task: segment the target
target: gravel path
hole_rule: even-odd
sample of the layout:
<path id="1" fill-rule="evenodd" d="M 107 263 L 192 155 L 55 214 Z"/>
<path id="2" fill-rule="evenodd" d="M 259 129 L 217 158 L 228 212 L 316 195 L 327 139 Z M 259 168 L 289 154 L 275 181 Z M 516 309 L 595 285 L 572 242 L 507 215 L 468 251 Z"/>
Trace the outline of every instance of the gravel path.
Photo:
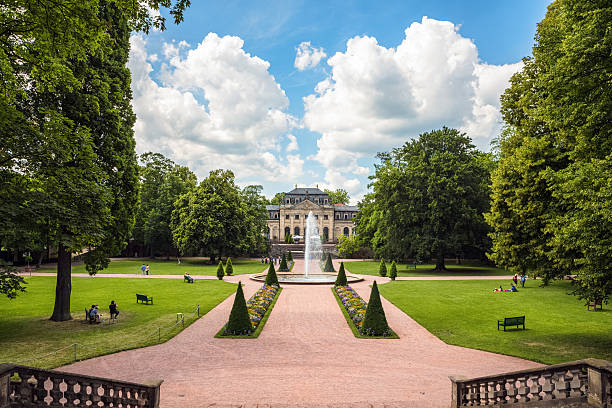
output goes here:
<path id="1" fill-rule="evenodd" d="M 286 285 L 259 339 L 214 339 L 214 335 L 226 321 L 233 301 L 233 295 L 177 336 L 164 344 L 99 357 L 60 368 L 66 371 L 133 381 L 145 381 L 152 378 L 164 379 L 161 391 L 161 407 L 447 407 L 450 403 L 450 375 L 479 376 L 536 367 L 541 365 L 525 360 L 481 351 L 446 345 L 401 311 L 383 298 L 383 303 L 390 326 L 399 334 L 400 339 L 386 340 L 356 339 L 347 324 L 329 286 Z M 242 281 L 248 297 L 261 285 L 241 275 L 225 279 L 233 282 Z M 352 285 L 365 300 L 369 298 L 370 284 L 375 277 L 365 276 L 366 280 Z M 300 273 L 304 262 L 297 261 L 293 272 Z"/>

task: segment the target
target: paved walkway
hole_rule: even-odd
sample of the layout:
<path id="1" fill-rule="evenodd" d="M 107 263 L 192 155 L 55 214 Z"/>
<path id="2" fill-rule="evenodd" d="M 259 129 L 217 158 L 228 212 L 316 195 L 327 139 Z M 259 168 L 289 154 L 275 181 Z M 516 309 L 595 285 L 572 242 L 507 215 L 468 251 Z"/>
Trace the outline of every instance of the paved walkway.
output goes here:
<path id="1" fill-rule="evenodd" d="M 164 380 L 161 391 L 161 407 L 448 407 L 450 402 L 450 375 L 478 376 L 541 366 L 536 363 L 512 357 L 447 345 L 383 298 L 383 303 L 389 323 L 401 338 L 392 340 L 356 339 L 352 334 L 328 286 L 286 285 L 259 339 L 214 339 L 214 335 L 226 321 L 233 301 L 233 295 L 174 338 L 164 344 L 109 355 L 73 364 L 61 369 L 72 372 L 135 381 L 159 378 Z M 245 287 L 246 296 L 250 296 L 260 285 L 243 275 L 225 278 L 234 282 L 241 280 Z M 367 276 L 365 281 L 352 285 L 366 300 L 369 296 L 369 287 L 374 277 Z M 303 267 L 302 261 L 297 261 L 293 271 L 299 273 Z"/>

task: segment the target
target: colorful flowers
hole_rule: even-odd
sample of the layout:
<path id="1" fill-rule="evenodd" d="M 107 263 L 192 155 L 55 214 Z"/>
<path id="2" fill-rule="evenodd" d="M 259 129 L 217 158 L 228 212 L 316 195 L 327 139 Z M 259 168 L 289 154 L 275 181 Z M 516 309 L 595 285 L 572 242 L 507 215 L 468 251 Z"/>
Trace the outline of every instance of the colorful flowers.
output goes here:
<path id="1" fill-rule="evenodd" d="M 279 289 L 279 285 L 270 285 L 264 284 L 246 303 L 252 325 L 254 330 L 257 328 L 275 297 Z"/>
<path id="2" fill-rule="evenodd" d="M 367 303 L 349 286 L 335 286 L 334 289 L 339 297 L 349 316 L 359 330 L 363 323 L 367 307 Z"/>

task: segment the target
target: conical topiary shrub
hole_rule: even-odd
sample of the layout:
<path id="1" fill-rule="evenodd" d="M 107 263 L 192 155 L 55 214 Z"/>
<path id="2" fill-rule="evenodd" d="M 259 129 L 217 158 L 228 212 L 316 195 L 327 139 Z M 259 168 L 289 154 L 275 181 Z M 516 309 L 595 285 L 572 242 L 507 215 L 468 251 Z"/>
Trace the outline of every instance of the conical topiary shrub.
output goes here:
<path id="1" fill-rule="evenodd" d="M 249 335 L 253 330 L 244 295 L 240 281 L 239 283 L 234 301 L 234 303 L 229 318 L 228 322 L 222 335 Z"/>
<path id="2" fill-rule="evenodd" d="M 222 261 L 219 261 L 218 267 L 216 273 L 219 280 L 222 280 L 225 274 Z"/>
<path id="3" fill-rule="evenodd" d="M 328 253 L 327 259 L 324 268 L 324 272 L 335 272 L 335 270 L 333 266 L 331 255 L 331 253 Z"/>
<path id="4" fill-rule="evenodd" d="M 395 260 L 394 262 L 393 260 L 390 271 L 389 276 L 391 280 L 395 280 L 395 279 L 397 276 L 397 268 Z"/>
<path id="5" fill-rule="evenodd" d="M 374 281 L 361 330 L 361 335 L 376 336 L 386 336 L 391 334 L 382 305 L 376 281 Z"/>
<path id="6" fill-rule="evenodd" d="M 232 263 L 231 258 L 228 257 L 225 267 L 225 273 L 227 276 L 231 276 L 233 272 L 233 267 Z"/>
<path id="7" fill-rule="evenodd" d="M 265 284 L 270 285 L 279 285 L 278 279 L 275 270 L 274 265 L 271 261 L 266 277 Z"/>
<path id="8" fill-rule="evenodd" d="M 283 253 L 279 267 L 279 271 L 285 271 L 283 272 L 289 271 L 288 265 L 287 264 L 287 260 L 285 254 Z"/>
<path id="9" fill-rule="evenodd" d="M 342 261 L 341 263 L 337 277 L 337 278 L 334 284 L 336 286 L 344 286 L 348 285 L 344 265 Z"/>
<path id="10" fill-rule="evenodd" d="M 291 251 L 289 251 L 287 255 L 287 261 L 289 262 L 293 262 L 293 259 Z"/>
<path id="11" fill-rule="evenodd" d="M 379 275 L 382 277 L 386 277 L 387 273 L 387 268 L 384 259 L 381 259 L 379 266 Z"/>

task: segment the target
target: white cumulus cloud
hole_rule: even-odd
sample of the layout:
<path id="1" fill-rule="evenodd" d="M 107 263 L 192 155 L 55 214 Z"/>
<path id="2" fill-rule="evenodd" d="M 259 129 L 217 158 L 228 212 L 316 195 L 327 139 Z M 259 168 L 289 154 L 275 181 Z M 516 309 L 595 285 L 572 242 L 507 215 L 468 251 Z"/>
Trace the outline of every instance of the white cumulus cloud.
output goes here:
<path id="1" fill-rule="evenodd" d="M 138 119 L 134 128 L 138 152 L 157 151 L 182 164 L 187 164 L 201 179 L 212 169 L 221 168 L 232 169 L 241 183 L 281 180 L 297 180 L 302 173 L 304 161 L 297 154 L 279 157 L 280 143 L 297 121 L 286 112 L 289 102 L 284 92 L 268 70 L 269 63 L 245 52 L 241 38 L 229 36 L 221 37 L 211 32 L 193 49 L 189 49 L 183 58 L 175 45 L 164 44 L 162 69 L 159 73 L 154 72 L 151 63 L 155 57 L 147 55 L 145 38 L 137 35 L 132 36 L 129 66 L 132 73 L 133 106 Z M 162 79 L 161 84 L 153 79 L 156 74 Z M 179 43 L 180 48 L 186 49 L 189 44 Z"/>
<path id="2" fill-rule="evenodd" d="M 314 68 L 319 64 L 321 60 L 327 56 L 323 49 L 324 48 L 316 48 L 312 47 L 310 42 L 302 42 L 297 48 L 296 59 L 295 57 L 294 65 L 298 70 L 302 71 L 308 69 Z"/>
<path id="3" fill-rule="evenodd" d="M 357 160 L 400 145 L 423 132 L 440 128 L 445 125 L 466 131 L 480 149 L 487 149 L 491 138 L 496 137 L 500 129 L 499 97 L 508 84 L 509 77 L 521 67 L 521 63 L 499 66 L 484 64 L 479 60 L 477 48 L 473 41 L 460 35 L 454 23 L 423 17 L 422 21 L 413 23 L 406 29 L 403 41 L 395 48 L 382 47 L 374 37 L 360 36 L 348 40 L 345 52 L 338 52 L 326 61 L 331 68 L 330 76 L 316 85 L 314 93 L 304 98 L 305 109 L 304 126 L 322 135 L 317 142 L 318 151 L 313 157 L 328 169 L 326 181 L 341 180 L 347 183 L 352 175 L 363 175 L 369 170 L 358 165 Z"/>

